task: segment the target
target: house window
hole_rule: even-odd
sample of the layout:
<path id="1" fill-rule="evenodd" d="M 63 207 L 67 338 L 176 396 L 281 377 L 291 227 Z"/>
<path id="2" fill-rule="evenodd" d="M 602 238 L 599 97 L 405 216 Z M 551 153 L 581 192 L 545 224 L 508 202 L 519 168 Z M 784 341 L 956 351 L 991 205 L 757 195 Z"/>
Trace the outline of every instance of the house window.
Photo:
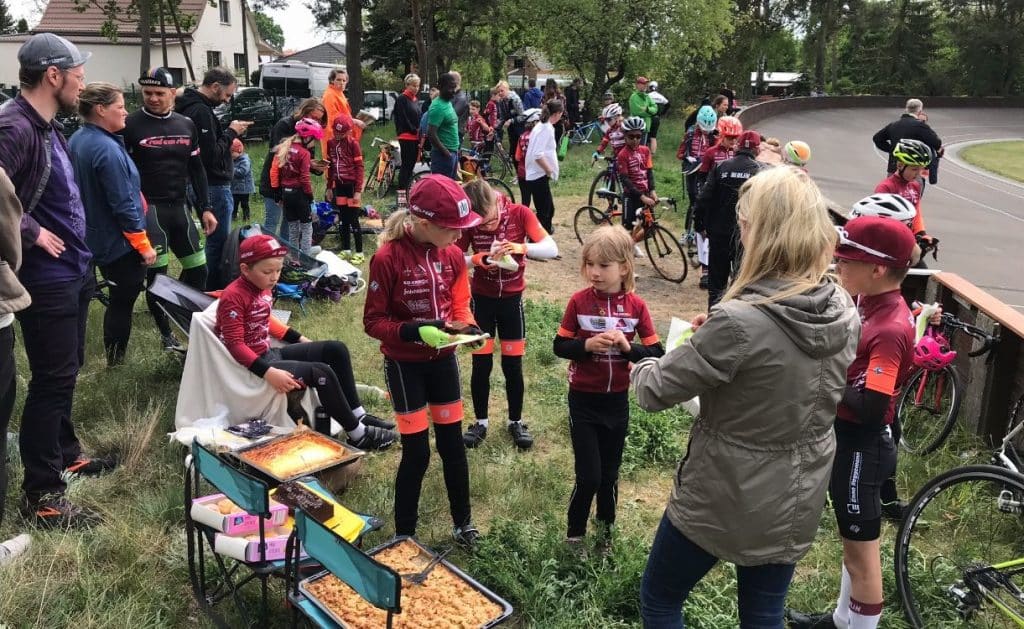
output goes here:
<path id="1" fill-rule="evenodd" d="M 220 22 L 223 24 L 230 24 L 230 11 L 229 4 L 228 0 L 219 0 L 219 6 Z"/>
<path id="2" fill-rule="evenodd" d="M 214 51 L 210 50 L 212 51 L 207 51 L 207 67 L 208 69 L 216 67 L 221 65 L 221 51 Z"/>
<path id="3" fill-rule="evenodd" d="M 182 68 L 169 67 L 167 69 L 171 74 L 175 82 L 175 85 L 184 85 L 184 69 Z"/>
<path id="4" fill-rule="evenodd" d="M 234 53 L 234 68 L 236 71 L 236 73 L 241 73 L 243 77 L 247 75 L 248 71 L 247 60 L 246 55 L 238 53 Z"/>

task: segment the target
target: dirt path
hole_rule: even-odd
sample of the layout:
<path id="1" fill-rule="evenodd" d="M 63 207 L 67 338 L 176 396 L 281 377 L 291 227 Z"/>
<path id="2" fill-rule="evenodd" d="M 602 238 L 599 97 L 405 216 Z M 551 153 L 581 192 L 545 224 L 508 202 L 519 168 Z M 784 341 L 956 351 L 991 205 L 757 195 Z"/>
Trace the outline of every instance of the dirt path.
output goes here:
<path id="1" fill-rule="evenodd" d="M 526 295 L 530 298 L 541 298 L 557 303 L 565 303 L 571 294 L 586 285 L 579 273 L 581 246 L 576 239 L 573 231 L 572 220 L 576 210 L 586 203 L 586 197 L 581 196 L 556 198 L 556 210 L 554 219 L 555 237 L 562 259 L 544 262 L 530 261 L 527 267 L 528 289 Z M 660 334 L 665 335 L 672 315 L 688 321 L 695 315 L 706 310 L 707 293 L 697 287 L 698 272 L 692 269 L 683 284 L 676 284 L 662 279 L 653 268 L 648 258 L 636 259 L 637 283 L 637 292 L 647 303 Z"/>

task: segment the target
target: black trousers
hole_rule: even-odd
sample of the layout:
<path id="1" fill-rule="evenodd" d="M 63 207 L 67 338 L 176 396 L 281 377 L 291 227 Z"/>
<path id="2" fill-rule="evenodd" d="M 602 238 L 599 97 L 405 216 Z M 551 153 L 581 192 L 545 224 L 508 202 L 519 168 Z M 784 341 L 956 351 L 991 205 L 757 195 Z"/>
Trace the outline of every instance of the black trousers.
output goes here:
<path id="1" fill-rule="evenodd" d="M 8 482 L 7 463 L 7 432 L 16 397 L 16 366 L 14 354 L 14 323 L 0 329 L 0 525 L 3 520 L 5 509 Z"/>
<path id="2" fill-rule="evenodd" d="M 105 280 L 110 284 L 109 289 L 110 302 L 105 312 L 103 325 L 104 345 L 108 365 L 113 366 L 123 362 L 132 329 L 132 315 L 135 303 L 140 293 L 144 290 L 148 270 L 138 252 L 132 251 L 109 264 L 100 267 L 100 271 Z"/>
<path id="3" fill-rule="evenodd" d="M 233 218 L 237 218 L 239 208 L 241 207 L 242 211 L 242 217 L 244 221 L 250 221 L 250 194 L 246 193 L 233 193 L 234 206 L 233 213 Z"/>
<path id="4" fill-rule="evenodd" d="M 315 388 L 322 404 L 329 415 L 341 424 L 347 432 L 357 427 L 358 421 L 353 414 L 352 408 L 361 406 L 356 388 L 349 351 L 344 344 L 338 341 L 320 341 L 305 343 L 296 343 L 268 351 L 265 357 L 272 366 L 287 371 L 297 378 L 301 378 L 306 385 Z"/>
<path id="5" fill-rule="evenodd" d="M 501 343 L 492 344 L 501 347 L 508 341 L 518 341 L 517 346 L 525 340 L 525 320 L 521 294 L 498 298 L 474 294 L 472 301 L 474 316 L 480 329 L 490 334 L 492 339 L 500 338 Z M 485 354 L 474 353 L 472 357 L 471 391 L 474 414 L 477 419 L 489 418 L 490 375 L 493 367 L 493 351 Z M 522 366 L 523 356 L 519 354 L 507 355 L 502 351 L 501 365 L 505 380 L 509 421 L 521 421 L 525 387 Z"/>
<path id="6" fill-rule="evenodd" d="M 418 506 L 423 482 L 430 460 L 429 426 L 409 433 L 403 424 L 402 415 L 426 411 L 428 407 L 448 407 L 461 402 L 461 389 L 457 359 L 453 354 L 438 360 L 423 362 L 401 362 L 385 359 L 385 375 L 401 431 L 402 452 L 395 483 L 395 535 L 415 535 L 418 518 Z M 433 416 L 436 448 L 442 461 L 443 475 L 448 497 L 451 517 L 455 526 L 462 526 L 471 522 L 468 463 L 462 438 L 461 415 L 442 420 Z"/>
<path id="7" fill-rule="evenodd" d="M 25 471 L 23 489 L 30 501 L 37 500 L 45 494 L 64 493 L 67 484 L 60 478 L 64 467 L 74 462 L 81 453 L 81 446 L 75 433 L 71 417 L 74 392 L 78 374 L 84 362 L 85 335 L 89 305 L 96 288 L 94 272 L 90 267 L 86 274 L 76 280 L 28 286 L 33 304 L 16 315 L 21 325 L 24 344 L 31 374 L 19 432 L 19 447 Z"/>
<path id="8" fill-rule="evenodd" d="M 720 301 L 726 290 L 734 261 L 738 259 L 738 234 L 721 235 L 709 234 L 708 275 L 708 310 Z"/>
<path id="9" fill-rule="evenodd" d="M 354 248 L 357 253 L 362 253 L 363 249 L 363 237 L 359 221 L 359 219 L 362 209 L 358 207 L 343 206 L 345 207 L 337 207 L 339 213 L 340 223 L 340 239 L 343 250 L 350 250 L 350 242 L 354 240 L 355 247 Z"/>
<path id="10" fill-rule="evenodd" d="M 413 172 L 417 159 L 419 144 L 417 140 L 399 140 L 401 166 L 399 170 L 398 185 L 398 190 L 408 190 L 409 183 L 412 177 Z"/>
<path id="11" fill-rule="evenodd" d="M 549 177 L 545 176 L 538 179 L 527 181 L 527 187 L 530 192 L 535 209 L 536 214 L 540 223 L 548 233 L 553 235 L 554 231 L 552 223 L 555 209 L 551 191 Z"/>
<path id="12" fill-rule="evenodd" d="M 591 506 L 596 495 L 597 502 L 596 519 L 609 527 L 614 524 L 616 513 L 618 475 L 628 428 L 628 392 L 612 393 L 594 393 L 580 392 L 570 389 L 568 396 L 571 441 L 574 455 L 575 484 L 569 501 L 567 537 L 580 537 L 585 534 Z"/>

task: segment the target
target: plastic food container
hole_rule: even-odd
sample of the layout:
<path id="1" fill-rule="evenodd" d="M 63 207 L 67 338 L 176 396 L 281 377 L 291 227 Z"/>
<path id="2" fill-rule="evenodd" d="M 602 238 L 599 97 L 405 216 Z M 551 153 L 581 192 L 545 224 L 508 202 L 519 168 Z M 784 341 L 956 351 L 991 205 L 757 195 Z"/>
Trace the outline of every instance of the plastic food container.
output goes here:
<path id="1" fill-rule="evenodd" d="M 191 506 L 190 515 L 193 521 L 198 522 L 231 536 L 238 536 L 253 533 L 258 533 L 260 517 L 248 513 L 235 505 L 232 512 L 226 514 L 221 511 L 218 503 L 222 504 L 228 500 L 224 494 L 218 493 L 194 499 Z M 264 520 L 266 530 L 283 525 L 288 517 L 288 507 L 272 500 L 269 502 L 271 517 Z"/>

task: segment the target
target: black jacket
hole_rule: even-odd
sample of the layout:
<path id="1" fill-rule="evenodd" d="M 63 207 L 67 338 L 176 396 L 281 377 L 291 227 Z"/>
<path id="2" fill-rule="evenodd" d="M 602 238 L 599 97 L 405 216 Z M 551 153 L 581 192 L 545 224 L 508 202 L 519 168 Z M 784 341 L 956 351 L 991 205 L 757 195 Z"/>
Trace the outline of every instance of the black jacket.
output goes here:
<path id="1" fill-rule="evenodd" d="M 753 151 L 741 148 L 733 157 L 718 164 L 709 172 L 705 182 L 699 193 L 694 214 L 694 227 L 699 232 L 707 232 L 710 237 L 729 237 L 735 234 L 737 229 L 736 206 L 739 190 L 742 185 L 761 170 L 762 166 L 756 159 Z"/>
<path id="2" fill-rule="evenodd" d="M 398 96 L 392 115 L 397 136 L 406 133 L 418 134 L 422 113 L 419 102 L 411 100 L 403 93 Z"/>
<path id="3" fill-rule="evenodd" d="M 275 124 L 270 133 L 268 140 L 268 151 L 264 161 L 260 179 L 259 190 L 260 195 L 264 197 L 273 198 L 275 194 L 272 189 L 270 183 L 270 171 L 273 159 L 275 155 L 275 149 L 281 141 L 290 136 L 294 135 L 296 120 L 293 116 L 289 115 L 284 117 Z"/>
<path id="4" fill-rule="evenodd" d="M 929 146 L 936 155 L 942 144 L 940 139 L 927 123 L 917 119 L 914 115 L 905 113 L 896 121 L 889 124 L 874 134 L 872 141 L 879 150 L 886 152 L 889 156 L 887 170 L 890 174 L 896 170 L 895 161 L 891 154 L 893 149 L 900 140 L 905 139 L 919 140 Z"/>
<path id="5" fill-rule="evenodd" d="M 213 111 L 215 104 L 195 89 L 187 88 L 177 100 L 175 110 L 179 113 L 188 117 L 194 122 L 199 133 L 200 156 L 206 170 L 209 185 L 229 185 L 233 177 L 233 163 L 230 150 L 231 143 L 238 136 L 234 130 L 222 126 Z"/>

